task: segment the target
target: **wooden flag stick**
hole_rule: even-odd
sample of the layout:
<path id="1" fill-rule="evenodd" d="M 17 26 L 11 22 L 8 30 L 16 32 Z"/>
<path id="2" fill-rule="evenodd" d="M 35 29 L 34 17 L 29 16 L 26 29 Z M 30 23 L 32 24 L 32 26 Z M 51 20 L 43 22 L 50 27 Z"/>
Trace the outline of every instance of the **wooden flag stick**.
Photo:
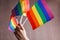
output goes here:
<path id="1" fill-rule="evenodd" d="M 23 15 L 22 15 L 20 20 L 20 24 L 22 24 Z"/>
<path id="2" fill-rule="evenodd" d="M 26 18 L 22 25 L 24 25 L 27 20 L 27 18 Z"/>

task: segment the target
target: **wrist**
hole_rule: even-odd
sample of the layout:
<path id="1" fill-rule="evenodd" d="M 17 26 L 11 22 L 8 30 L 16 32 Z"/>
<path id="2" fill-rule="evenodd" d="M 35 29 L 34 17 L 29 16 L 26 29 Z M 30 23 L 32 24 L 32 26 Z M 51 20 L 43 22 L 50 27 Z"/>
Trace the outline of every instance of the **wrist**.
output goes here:
<path id="1" fill-rule="evenodd" d="M 25 35 L 25 40 L 29 40 L 30 39 L 26 36 Z"/>
<path id="2" fill-rule="evenodd" d="M 26 36 L 25 40 L 29 40 L 28 36 L 27 38 Z"/>

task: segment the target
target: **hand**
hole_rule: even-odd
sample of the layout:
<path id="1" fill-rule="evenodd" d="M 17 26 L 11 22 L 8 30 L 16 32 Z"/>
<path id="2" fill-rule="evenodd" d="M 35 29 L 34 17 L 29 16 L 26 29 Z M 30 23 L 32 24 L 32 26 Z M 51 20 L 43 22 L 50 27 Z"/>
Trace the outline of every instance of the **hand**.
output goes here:
<path id="1" fill-rule="evenodd" d="M 14 33 L 18 40 L 29 40 L 26 34 L 26 32 L 24 28 L 24 27 L 19 24 L 18 25 L 16 28 Z"/>

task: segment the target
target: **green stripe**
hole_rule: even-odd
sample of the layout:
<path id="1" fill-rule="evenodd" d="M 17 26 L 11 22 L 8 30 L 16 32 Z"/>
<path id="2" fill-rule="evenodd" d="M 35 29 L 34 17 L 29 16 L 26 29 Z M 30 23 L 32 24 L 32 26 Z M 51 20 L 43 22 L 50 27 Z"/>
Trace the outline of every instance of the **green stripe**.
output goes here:
<path id="1" fill-rule="evenodd" d="M 40 15 L 43 22 L 44 23 L 48 22 L 47 21 L 41 9 L 38 5 L 39 4 L 35 3 L 35 6 L 39 14 Z"/>
<path id="2" fill-rule="evenodd" d="M 22 13 L 22 10 L 20 2 L 18 2 L 18 8 L 19 14 L 21 17 Z"/>

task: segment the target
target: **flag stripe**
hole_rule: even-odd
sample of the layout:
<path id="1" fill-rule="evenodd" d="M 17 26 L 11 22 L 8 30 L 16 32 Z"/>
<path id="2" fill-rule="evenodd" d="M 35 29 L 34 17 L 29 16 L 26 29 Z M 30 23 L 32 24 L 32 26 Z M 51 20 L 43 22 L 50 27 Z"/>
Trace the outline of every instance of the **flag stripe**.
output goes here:
<path id="1" fill-rule="evenodd" d="M 41 24 L 42 26 L 43 22 L 41 18 L 36 9 L 35 4 L 32 8 L 32 12 L 33 11 L 35 16 L 39 23 L 40 26 Z"/>
<path id="2" fill-rule="evenodd" d="M 22 9 L 20 2 L 18 2 L 18 9 L 20 17 L 22 15 L 22 11 L 21 7 Z"/>
<path id="3" fill-rule="evenodd" d="M 39 4 L 35 3 L 35 6 L 39 14 L 40 15 L 43 22 L 44 23 L 48 22 L 47 21 L 41 9 L 38 5 Z"/>
<path id="4" fill-rule="evenodd" d="M 25 2 L 23 1 L 21 2 L 22 12 L 25 13 Z"/>
<path id="5" fill-rule="evenodd" d="M 15 11 L 16 10 L 12 10 L 12 15 L 15 16 L 16 16 Z M 11 20 L 11 17 L 10 18 Z"/>
<path id="6" fill-rule="evenodd" d="M 40 26 L 39 25 L 39 24 L 31 8 L 30 11 L 30 15 L 35 23 L 36 27 Z"/>
<path id="7" fill-rule="evenodd" d="M 48 14 L 52 20 L 53 17 L 54 18 L 53 14 L 51 10 L 45 0 L 41 0 L 41 1 L 45 8 L 48 13 Z"/>
<path id="8" fill-rule="evenodd" d="M 37 2 L 44 14 L 48 22 L 50 19 L 50 17 L 49 16 L 42 3 L 41 0 L 38 0 Z"/>
<path id="9" fill-rule="evenodd" d="M 36 27 L 35 23 L 32 17 L 31 16 L 29 10 L 27 13 L 27 17 L 30 19 L 28 19 L 31 24 L 33 29 L 37 28 Z"/>
<path id="10" fill-rule="evenodd" d="M 12 30 L 9 25 L 8 30 L 10 30 L 12 32 L 14 32 L 14 30 L 12 31 Z"/>
<path id="11" fill-rule="evenodd" d="M 25 4 L 24 8 L 25 6 L 25 9 L 26 13 L 30 8 L 29 1 L 30 0 L 24 0 Z"/>
<path id="12" fill-rule="evenodd" d="M 18 5 L 19 4 L 17 4 L 14 9 L 16 16 L 19 16 Z"/>
<path id="13" fill-rule="evenodd" d="M 29 0 L 20 0 L 21 5 L 23 14 L 27 12 L 30 8 L 30 5 Z"/>
<path id="14" fill-rule="evenodd" d="M 14 27 L 10 21 L 10 25 L 9 26 L 12 31 L 14 31 L 15 28 Z"/>

